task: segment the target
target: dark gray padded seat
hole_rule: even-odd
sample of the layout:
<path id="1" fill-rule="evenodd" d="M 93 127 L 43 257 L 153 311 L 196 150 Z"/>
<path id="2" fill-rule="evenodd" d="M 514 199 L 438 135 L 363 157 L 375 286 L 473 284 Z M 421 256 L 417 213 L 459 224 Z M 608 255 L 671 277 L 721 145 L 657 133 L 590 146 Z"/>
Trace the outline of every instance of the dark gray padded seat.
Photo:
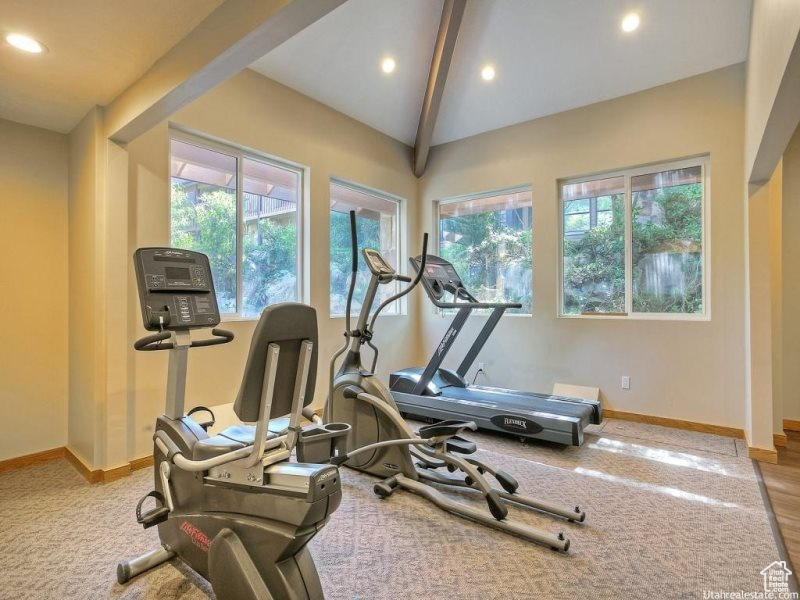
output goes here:
<path id="1" fill-rule="evenodd" d="M 267 349 L 270 344 L 277 344 L 280 349 L 270 415 L 270 425 L 266 439 L 273 439 L 288 426 L 288 421 L 283 419 L 291 410 L 300 352 L 303 341 L 307 340 L 313 343 L 304 407 L 312 402 L 316 378 L 318 338 L 316 312 L 314 308 L 300 303 L 282 303 L 267 307 L 262 313 L 253 335 L 239 393 L 234 404 L 234 411 L 241 421 L 252 423 L 258 420 L 265 369 Z M 253 444 L 255 435 L 255 425 L 234 425 L 209 438 L 198 440 L 192 450 L 193 460 L 205 460 Z"/>
<path id="2" fill-rule="evenodd" d="M 255 435 L 255 426 L 243 425 L 235 425 L 225 429 L 216 435 L 196 442 L 192 450 L 192 456 L 193 460 L 203 460 L 236 450 L 254 443 Z M 265 439 L 273 439 L 279 435 L 270 431 Z"/>

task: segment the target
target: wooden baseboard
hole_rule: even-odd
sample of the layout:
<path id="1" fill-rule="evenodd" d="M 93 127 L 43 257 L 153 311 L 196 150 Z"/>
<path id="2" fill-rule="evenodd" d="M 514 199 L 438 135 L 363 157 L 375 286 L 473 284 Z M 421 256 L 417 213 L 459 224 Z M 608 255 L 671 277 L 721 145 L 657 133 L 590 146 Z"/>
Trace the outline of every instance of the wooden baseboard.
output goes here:
<path id="1" fill-rule="evenodd" d="M 130 463 L 130 472 L 154 466 L 154 460 L 152 454 L 144 457 L 133 459 Z"/>
<path id="2" fill-rule="evenodd" d="M 73 452 L 67 446 L 53 449 L 5 460 L 0 462 L 0 474 L 21 468 L 58 459 L 64 458 L 90 483 L 108 483 L 130 475 L 133 471 L 153 466 L 153 459 L 152 455 L 132 460 L 127 464 L 107 470 L 91 469 Z"/>
<path id="3" fill-rule="evenodd" d="M 118 467 L 101 471 L 101 483 L 107 483 L 129 476 L 132 472 L 130 463 Z"/>
<path id="4" fill-rule="evenodd" d="M 800 432 L 800 420 L 784 419 L 783 422 L 783 429 L 786 431 Z"/>
<path id="5" fill-rule="evenodd" d="M 778 455 L 777 450 L 771 449 L 760 448 L 748 445 L 748 456 L 752 459 L 762 462 L 773 464 L 778 464 Z"/>
<path id="6" fill-rule="evenodd" d="M 773 436 L 773 442 L 776 447 L 784 448 L 788 448 L 788 439 L 786 433 L 780 434 L 782 433 L 774 433 Z"/>
<path id="7" fill-rule="evenodd" d="M 745 434 L 744 438 L 748 451 L 748 457 L 754 460 L 761 462 L 773 464 L 777 464 L 778 460 L 778 452 L 773 448 L 764 448 L 752 445 L 747 435 Z"/>
<path id="8" fill-rule="evenodd" d="M 734 438 L 744 439 L 744 430 L 732 427 L 695 422 L 678 419 L 633 413 L 604 408 L 603 413 L 604 417 L 630 421 L 664 426 L 679 429 L 705 433 L 709 433 Z"/>
<path id="9" fill-rule="evenodd" d="M 61 447 L 0 461 L 0 474 L 21 468 L 38 464 L 62 458 L 65 456 L 65 447 Z"/>
<path id="10" fill-rule="evenodd" d="M 84 464 L 82 460 L 79 458 L 68 448 L 64 448 L 65 453 L 65 457 L 73 466 L 88 482 L 93 484 L 101 482 L 103 479 L 103 470 L 92 470 Z"/>

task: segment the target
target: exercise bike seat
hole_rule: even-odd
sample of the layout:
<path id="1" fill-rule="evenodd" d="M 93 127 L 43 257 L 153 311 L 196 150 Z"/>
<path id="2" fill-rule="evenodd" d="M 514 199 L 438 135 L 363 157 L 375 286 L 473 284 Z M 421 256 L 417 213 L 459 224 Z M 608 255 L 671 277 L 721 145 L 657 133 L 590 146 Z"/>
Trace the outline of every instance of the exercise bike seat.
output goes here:
<path id="1" fill-rule="evenodd" d="M 214 436 L 197 441 L 192 448 L 192 460 L 204 460 L 210 458 L 245 447 L 254 443 L 255 437 L 255 426 L 245 425 L 233 425 Z M 277 434 L 268 431 L 266 438 L 268 440 L 277 437 Z"/>
<path id="2" fill-rule="evenodd" d="M 446 420 L 433 424 L 424 426 L 419 428 L 418 433 L 421 437 L 426 438 L 444 436 L 456 436 L 464 430 L 477 431 L 477 425 L 473 422 L 467 422 L 455 420 Z"/>

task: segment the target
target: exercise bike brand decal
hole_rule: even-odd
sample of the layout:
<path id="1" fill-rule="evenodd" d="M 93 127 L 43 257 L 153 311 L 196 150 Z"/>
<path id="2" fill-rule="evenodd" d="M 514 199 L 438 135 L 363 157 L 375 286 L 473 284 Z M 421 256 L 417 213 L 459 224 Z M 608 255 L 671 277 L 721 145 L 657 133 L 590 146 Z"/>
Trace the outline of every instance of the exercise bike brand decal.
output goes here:
<path id="1" fill-rule="evenodd" d="M 212 540 L 202 531 L 187 521 L 183 521 L 180 526 L 181 531 L 191 538 L 193 544 L 195 545 L 205 552 L 208 552 Z"/>
<path id="2" fill-rule="evenodd" d="M 507 431 L 518 433 L 538 433 L 542 431 L 544 427 L 533 421 L 522 417 L 511 415 L 501 415 L 492 416 L 490 421 L 495 425 Z"/>
<path id="3" fill-rule="evenodd" d="M 328 471 L 323 473 L 318 477 L 317 482 L 321 482 L 326 480 L 332 476 L 333 476 L 338 472 L 335 470 L 330 470 Z"/>

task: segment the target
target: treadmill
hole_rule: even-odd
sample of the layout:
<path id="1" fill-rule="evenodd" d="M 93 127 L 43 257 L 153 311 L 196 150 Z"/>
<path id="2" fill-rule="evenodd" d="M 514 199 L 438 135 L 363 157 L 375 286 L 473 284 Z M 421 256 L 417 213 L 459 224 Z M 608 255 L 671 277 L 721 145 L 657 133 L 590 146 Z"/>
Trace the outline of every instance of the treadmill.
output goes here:
<path id="1" fill-rule="evenodd" d="M 580 446 L 583 442 L 584 427 L 590 424 L 599 424 L 602 420 L 602 409 L 599 401 L 468 384 L 465 376 L 506 310 L 521 307 L 520 303 L 484 303 L 479 301 L 467 290 L 453 265 L 443 258 L 428 253 L 421 281 L 434 306 L 444 309 L 456 309 L 457 313 L 426 367 L 403 369 L 390 375 L 390 391 L 403 416 L 437 420 L 455 419 L 475 422 L 480 429 L 513 434 L 522 438 L 540 439 L 564 445 Z M 456 371 L 440 367 L 471 313 L 476 309 L 492 309 L 491 314 Z M 408 260 L 418 274 L 421 260 L 420 256 Z M 453 296 L 451 302 L 446 299 L 447 293 Z"/>

